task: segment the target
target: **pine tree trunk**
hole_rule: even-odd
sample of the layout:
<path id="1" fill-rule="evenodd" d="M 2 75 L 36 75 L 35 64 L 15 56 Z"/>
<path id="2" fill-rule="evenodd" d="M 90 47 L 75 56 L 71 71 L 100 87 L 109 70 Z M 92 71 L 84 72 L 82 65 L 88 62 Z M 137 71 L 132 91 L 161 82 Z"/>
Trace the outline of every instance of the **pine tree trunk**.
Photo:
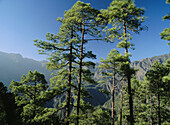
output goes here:
<path id="1" fill-rule="evenodd" d="M 81 81 L 82 77 L 81 79 L 82 71 L 82 64 L 83 56 L 82 58 L 83 53 L 83 49 L 84 37 L 85 27 L 84 20 L 81 22 L 83 22 L 82 33 L 81 45 L 80 56 L 79 72 L 78 87 L 78 92 L 77 107 L 77 114 L 76 125 L 80 124 L 79 123 L 79 116 L 80 102 L 81 87 Z M 82 18 L 83 20 L 83 17 Z"/>
<path id="2" fill-rule="evenodd" d="M 68 82 L 67 93 L 66 102 L 67 100 L 66 109 L 66 122 L 65 120 L 66 125 L 70 125 L 69 124 L 68 118 L 70 114 L 70 107 L 71 93 L 71 79 L 72 65 L 72 41 L 70 44 L 70 54 L 69 52 L 70 56 L 69 65 L 68 78 Z M 71 40 L 73 37 L 73 30 L 72 28 L 71 35 Z"/>
<path id="3" fill-rule="evenodd" d="M 128 89 L 129 101 L 130 115 L 130 124 L 133 125 L 134 125 L 134 121 L 133 108 L 133 103 L 131 89 L 131 75 L 129 71 L 127 73 Z M 127 33 L 125 21 L 123 21 L 124 34 L 125 42 L 125 54 L 129 53 L 128 52 L 128 47 L 127 39 L 127 35 L 126 31 Z M 130 66 L 129 67 L 130 69 Z"/>
<path id="4" fill-rule="evenodd" d="M 161 125 L 161 118 L 160 105 L 160 94 L 158 92 L 158 124 Z"/>
<path id="5" fill-rule="evenodd" d="M 130 124 L 133 125 L 134 125 L 134 121 L 133 110 L 133 103 L 131 89 L 131 79 L 129 75 L 128 78 L 128 87 L 129 101 L 130 115 Z"/>
<path id="6" fill-rule="evenodd" d="M 33 118 L 36 116 L 36 109 L 35 105 L 36 95 L 36 81 L 34 84 L 34 105 Z M 32 123 L 35 124 L 35 123 L 36 122 Z"/>
<path id="7" fill-rule="evenodd" d="M 125 21 L 123 19 L 123 27 L 124 33 L 125 45 L 125 54 L 129 53 L 128 52 L 128 48 L 127 39 L 127 31 Z"/>
<path id="8" fill-rule="evenodd" d="M 121 94 L 121 101 L 120 114 L 120 125 L 122 125 L 122 114 L 123 102 L 123 95 L 124 83 L 124 79 L 123 82 Z"/>
<path id="9" fill-rule="evenodd" d="M 152 125 L 153 121 L 152 110 L 153 105 L 152 102 L 152 93 L 151 95 L 151 103 L 150 116 L 150 125 Z"/>
<path id="10" fill-rule="evenodd" d="M 115 67 L 113 70 L 114 73 L 113 78 L 113 82 L 112 95 L 112 118 L 111 125 L 114 125 L 114 98 L 115 84 L 115 77 L 116 73 L 115 72 Z"/>

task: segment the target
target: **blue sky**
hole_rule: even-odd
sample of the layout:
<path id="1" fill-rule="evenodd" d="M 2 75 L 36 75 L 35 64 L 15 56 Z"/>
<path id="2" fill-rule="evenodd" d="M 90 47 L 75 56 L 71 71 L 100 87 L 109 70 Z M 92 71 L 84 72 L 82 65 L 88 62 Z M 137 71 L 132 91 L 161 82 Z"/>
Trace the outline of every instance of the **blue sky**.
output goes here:
<path id="1" fill-rule="evenodd" d="M 70 9 L 77 0 L 0 0 L 0 51 L 11 53 L 19 53 L 23 55 L 23 57 L 30 58 L 37 60 L 45 60 L 46 56 L 39 55 L 37 49 L 34 45 L 33 39 L 45 39 L 46 32 L 55 33 L 55 34 L 59 31 L 60 23 L 56 22 L 57 17 L 63 17 L 64 11 Z M 133 34 L 133 38 L 131 42 L 135 44 L 135 50 L 129 50 L 132 55 L 131 60 L 133 61 L 149 57 L 170 53 L 170 46 L 168 46 L 166 41 L 162 40 L 161 39 L 159 34 L 162 32 L 164 28 L 170 27 L 170 23 L 167 21 L 163 21 L 162 17 L 170 12 L 170 4 L 165 4 L 165 0 L 136 0 L 135 2 L 138 7 L 143 7 L 146 11 L 144 16 L 148 17 L 144 24 L 144 25 L 148 26 L 148 31 L 143 31 L 138 35 Z M 110 50 L 116 47 L 117 42 L 113 43 L 106 43 L 102 41 L 93 41 L 88 43 L 87 48 L 88 50 L 92 50 L 97 56 L 97 60 L 94 61 L 100 62 L 99 61 L 101 57 L 107 58 L 106 57 Z M 94 7 L 100 9 L 106 9 L 113 0 L 82 0 L 83 2 L 90 3 Z"/>

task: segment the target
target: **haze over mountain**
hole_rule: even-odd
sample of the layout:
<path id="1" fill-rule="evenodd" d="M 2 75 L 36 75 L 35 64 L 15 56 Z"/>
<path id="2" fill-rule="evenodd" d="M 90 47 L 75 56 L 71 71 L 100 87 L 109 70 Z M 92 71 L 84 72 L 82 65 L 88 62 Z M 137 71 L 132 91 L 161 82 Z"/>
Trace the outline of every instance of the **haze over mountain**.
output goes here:
<path id="1" fill-rule="evenodd" d="M 167 59 L 169 59 L 170 58 L 170 54 L 163 54 L 165 55 L 155 56 L 151 58 L 150 58 L 140 59 L 142 60 L 132 62 L 131 65 L 132 67 L 139 70 L 136 74 L 136 77 L 141 80 L 144 80 L 145 73 L 149 70 L 152 64 L 157 60 L 161 63 L 165 63 Z"/>
<path id="2" fill-rule="evenodd" d="M 45 64 L 47 62 L 43 61 L 37 61 L 32 59 L 24 58 L 19 54 L 8 53 L 0 52 L 0 60 L 1 58 L 0 65 L 0 81 L 1 81 L 6 85 L 4 86 L 9 86 L 9 85 L 12 80 L 19 81 L 22 75 L 25 74 L 30 70 L 32 71 L 37 70 L 37 71 L 45 74 L 47 82 L 48 81 L 49 81 L 51 73 L 47 70 Z M 93 98 L 88 99 L 84 99 L 89 102 L 95 106 L 100 105 L 102 105 L 110 99 L 110 97 L 103 94 L 104 93 L 99 92 L 99 89 L 103 88 L 108 90 L 110 91 L 112 87 L 112 84 L 109 82 L 105 82 L 107 83 L 101 84 L 102 83 L 95 85 L 87 85 L 86 88 L 92 97 Z M 157 60 L 162 63 L 164 63 L 169 57 L 170 59 L 170 54 L 166 54 L 164 55 L 156 56 L 151 58 L 141 59 L 142 60 L 132 62 L 131 65 L 133 67 L 136 69 L 140 69 L 139 70 L 136 74 L 136 77 L 141 80 L 143 80 L 145 75 L 146 71 L 148 71 L 153 63 Z M 99 63 L 97 63 L 95 68 L 90 67 L 90 68 L 94 73 L 94 77 L 96 81 L 102 80 L 101 79 L 98 67 Z M 59 102 L 63 100 L 62 98 L 58 99 L 55 98 L 49 105 L 51 108 L 51 106 L 56 107 L 59 103 Z"/>
<path id="3" fill-rule="evenodd" d="M 0 52 L 0 60 L 1 58 L 0 65 L 0 81 L 1 81 L 7 86 L 9 85 L 12 80 L 18 81 L 21 77 L 24 74 L 28 74 L 26 73 L 30 70 L 32 71 L 37 70 L 37 71 L 42 73 L 45 74 L 47 82 L 51 76 L 49 75 L 51 74 L 46 68 L 46 61 L 38 61 L 31 59 L 27 58 L 23 58 L 23 56 L 19 54 L 10 53 Z M 145 74 L 150 68 L 153 63 L 157 60 L 162 63 L 164 63 L 169 57 L 170 59 L 170 54 L 164 54 L 166 55 L 155 56 L 151 58 L 141 59 L 142 60 L 132 62 L 131 65 L 133 67 L 136 69 L 140 69 L 139 70 L 136 74 L 136 77 L 141 80 L 143 80 Z M 94 77 L 97 81 L 101 79 L 100 78 L 99 69 L 97 68 L 98 64 L 97 62 L 95 69 L 91 68 L 90 68 L 94 73 Z"/>
<path id="4" fill-rule="evenodd" d="M 131 67 L 136 68 L 134 69 L 138 69 L 138 71 L 136 73 L 136 78 L 140 80 L 144 80 L 145 74 L 150 68 L 153 63 L 157 60 L 162 63 L 165 63 L 168 58 L 169 60 L 170 56 L 170 52 L 169 54 L 159 55 L 161 56 L 155 56 L 150 58 L 142 59 L 138 61 L 131 62 Z M 109 91 L 113 90 L 112 89 L 112 84 L 109 80 L 108 82 L 102 83 L 97 84 L 97 85 L 92 87 L 91 85 L 89 88 L 87 87 L 88 90 L 92 96 L 92 98 L 87 100 L 92 104 L 96 106 L 96 105 L 100 104 L 102 105 L 110 99 L 111 98 L 98 91 L 98 89 L 105 89 Z M 100 81 L 101 79 L 101 75 L 98 68 L 96 67 L 100 64 L 97 64 L 95 68 L 94 70 L 93 68 L 94 76 L 94 77 L 96 81 Z M 119 81 L 120 82 L 117 78 L 116 81 L 116 85 Z M 110 105 L 111 107 L 111 102 Z"/>
<path id="5" fill-rule="evenodd" d="M 4 83 L 8 87 L 12 80 L 19 81 L 20 81 L 21 76 L 24 74 L 26 75 L 30 69 L 32 71 L 36 70 L 41 73 L 45 74 L 46 78 L 47 82 L 48 81 L 50 77 L 50 73 L 46 68 L 45 63 L 47 62 L 43 61 L 37 61 L 32 59 L 24 58 L 19 54 L 8 53 L 0 52 L 0 81 Z"/>

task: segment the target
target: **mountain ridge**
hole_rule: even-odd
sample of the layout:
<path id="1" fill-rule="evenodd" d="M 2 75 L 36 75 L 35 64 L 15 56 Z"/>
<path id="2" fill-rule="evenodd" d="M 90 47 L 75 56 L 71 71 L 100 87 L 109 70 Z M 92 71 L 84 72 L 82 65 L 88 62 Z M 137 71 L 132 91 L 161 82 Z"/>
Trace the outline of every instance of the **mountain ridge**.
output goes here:
<path id="1" fill-rule="evenodd" d="M 47 81 L 51 77 L 50 75 L 51 73 L 47 70 L 45 65 L 45 61 L 37 61 L 33 59 L 25 58 L 20 54 L 9 53 L 1 52 L 0 53 L 0 60 L 1 58 L 0 65 L 0 81 L 3 82 L 7 88 L 12 80 L 19 81 L 20 81 L 21 76 L 25 74 L 26 75 L 30 69 L 32 71 L 37 70 L 37 71 L 42 73 L 45 74 Z"/>
<path id="2" fill-rule="evenodd" d="M 0 66 L 0 81 L 4 83 L 4 85 L 8 87 L 10 83 L 12 80 L 19 81 L 20 81 L 21 76 L 24 74 L 26 75 L 29 70 L 33 71 L 36 70 L 39 72 L 44 74 L 49 84 L 49 80 L 51 77 L 51 72 L 49 72 L 46 68 L 45 63 L 48 61 L 37 61 L 33 59 L 25 58 L 20 54 L 19 54 L 0 52 L 0 59 L 1 57 Z M 84 100 L 95 106 L 100 105 L 104 105 L 110 98 L 109 96 L 104 94 L 99 91 L 99 89 L 106 89 L 109 91 L 110 91 L 112 87 L 112 83 L 110 81 L 103 84 L 100 83 L 96 85 L 86 85 L 86 88 L 91 96 L 93 97 L 91 98 L 87 98 Z M 136 76 L 139 80 L 143 80 L 146 72 L 150 69 L 151 65 L 157 60 L 162 63 L 165 63 L 166 60 L 170 58 L 170 52 L 169 54 L 159 55 L 161 56 L 156 56 L 149 58 L 142 59 L 138 61 L 135 61 L 131 63 L 131 67 L 136 68 L 134 69 L 139 69 L 139 71 L 137 71 Z M 101 63 L 96 63 L 96 64 L 95 68 L 89 67 L 92 72 L 94 72 L 94 78 L 96 81 L 100 81 L 102 79 L 101 76 L 98 66 Z M 48 103 L 49 107 L 58 107 L 56 106 L 60 103 L 57 101 L 61 101 L 64 100 L 57 97 L 56 97 Z"/>
<path id="3" fill-rule="evenodd" d="M 131 62 L 131 67 L 132 67 L 139 70 L 140 71 L 137 71 L 136 75 L 137 79 L 142 80 L 144 80 L 145 73 L 149 70 L 151 66 L 156 60 L 160 62 L 161 63 L 165 63 L 168 58 L 170 58 L 170 53 L 168 54 L 167 54 L 156 56 L 149 58 L 142 59 L 138 61 L 135 61 Z"/>
<path id="4" fill-rule="evenodd" d="M 37 70 L 37 71 L 42 73 L 45 74 L 47 80 L 48 82 L 51 77 L 50 72 L 46 69 L 46 65 L 47 61 L 46 60 L 40 61 L 35 60 L 30 58 L 26 58 L 21 55 L 22 54 L 15 53 L 11 53 L 1 52 L 0 50 L 0 59 L 1 57 L 0 66 L 0 81 L 2 81 L 7 87 L 13 79 L 14 80 L 18 81 L 19 80 L 23 74 L 28 74 L 26 73 L 30 70 L 32 71 Z M 144 75 L 149 69 L 153 63 L 153 62 L 157 60 L 162 63 L 164 63 L 169 57 L 170 59 L 170 53 L 168 54 L 167 54 L 156 56 L 150 58 L 140 59 L 141 60 L 131 62 L 131 66 L 136 69 L 140 69 L 139 70 L 136 74 L 137 78 L 141 80 L 143 80 Z M 100 63 L 96 63 L 96 67 L 93 69 L 91 68 L 94 73 L 94 77 L 98 82 L 100 76 L 99 71 L 97 65 L 101 64 Z M 9 78 L 7 77 L 8 75 L 9 77 Z"/>

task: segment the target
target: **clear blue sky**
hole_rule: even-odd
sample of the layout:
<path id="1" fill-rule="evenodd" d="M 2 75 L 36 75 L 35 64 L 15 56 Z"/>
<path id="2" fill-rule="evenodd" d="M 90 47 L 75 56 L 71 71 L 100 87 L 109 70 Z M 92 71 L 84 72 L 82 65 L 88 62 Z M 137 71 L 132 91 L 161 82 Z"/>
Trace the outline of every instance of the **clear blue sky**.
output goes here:
<path id="1" fill-rule="evenodd" d="M 33 44 L 33 39 L 45 39 L 46 32 L 55 33 L 55 34 L 59 31 L 60 24 L 56 22 L 57 17 L 62 17 L 65 10 L 69 10 L 77 0 L 0 0 L 0 51 L 11 53 L 18 53 L 22 54 L 25 58 L 31 58 L 37 60 L 44 60 L 46 56 L 39 55 L 37 49 Z M 165 0 L 136 0 L 136 4 L 138 7 L 142 7 L 146 9 L 145 16 L 148 17 L 144 25 L 148 25 L 148 31 L 144 31 L 137 35 L 132 35 L 134 36 L 131 42 L 135 44 L 135 50 L 130 50 L 131 54 L 133 55 L 131 59 L 133 61 L 149 57 L 170 53 L 170 46 L 168 46 L 166 41 L 160 39 L 160 34 L 164 28 L 170 27 L 170 22 L 166 21 L 163 21 L 162 17 L 170 12 L 170 4 L 165 4 Z M 97 55 L 97 62 L 102 57 L 106 58 L 106 57 L 110 50 L 116 47 L 117 42 L 111 44 L 100 41 L 93 41 L 88 44 L 86 49 L 91 50 Z M 113 0 L 82 0 L 83 2 L 90 3 L 94 7 L 100 9 L 106 9 Z"/>

